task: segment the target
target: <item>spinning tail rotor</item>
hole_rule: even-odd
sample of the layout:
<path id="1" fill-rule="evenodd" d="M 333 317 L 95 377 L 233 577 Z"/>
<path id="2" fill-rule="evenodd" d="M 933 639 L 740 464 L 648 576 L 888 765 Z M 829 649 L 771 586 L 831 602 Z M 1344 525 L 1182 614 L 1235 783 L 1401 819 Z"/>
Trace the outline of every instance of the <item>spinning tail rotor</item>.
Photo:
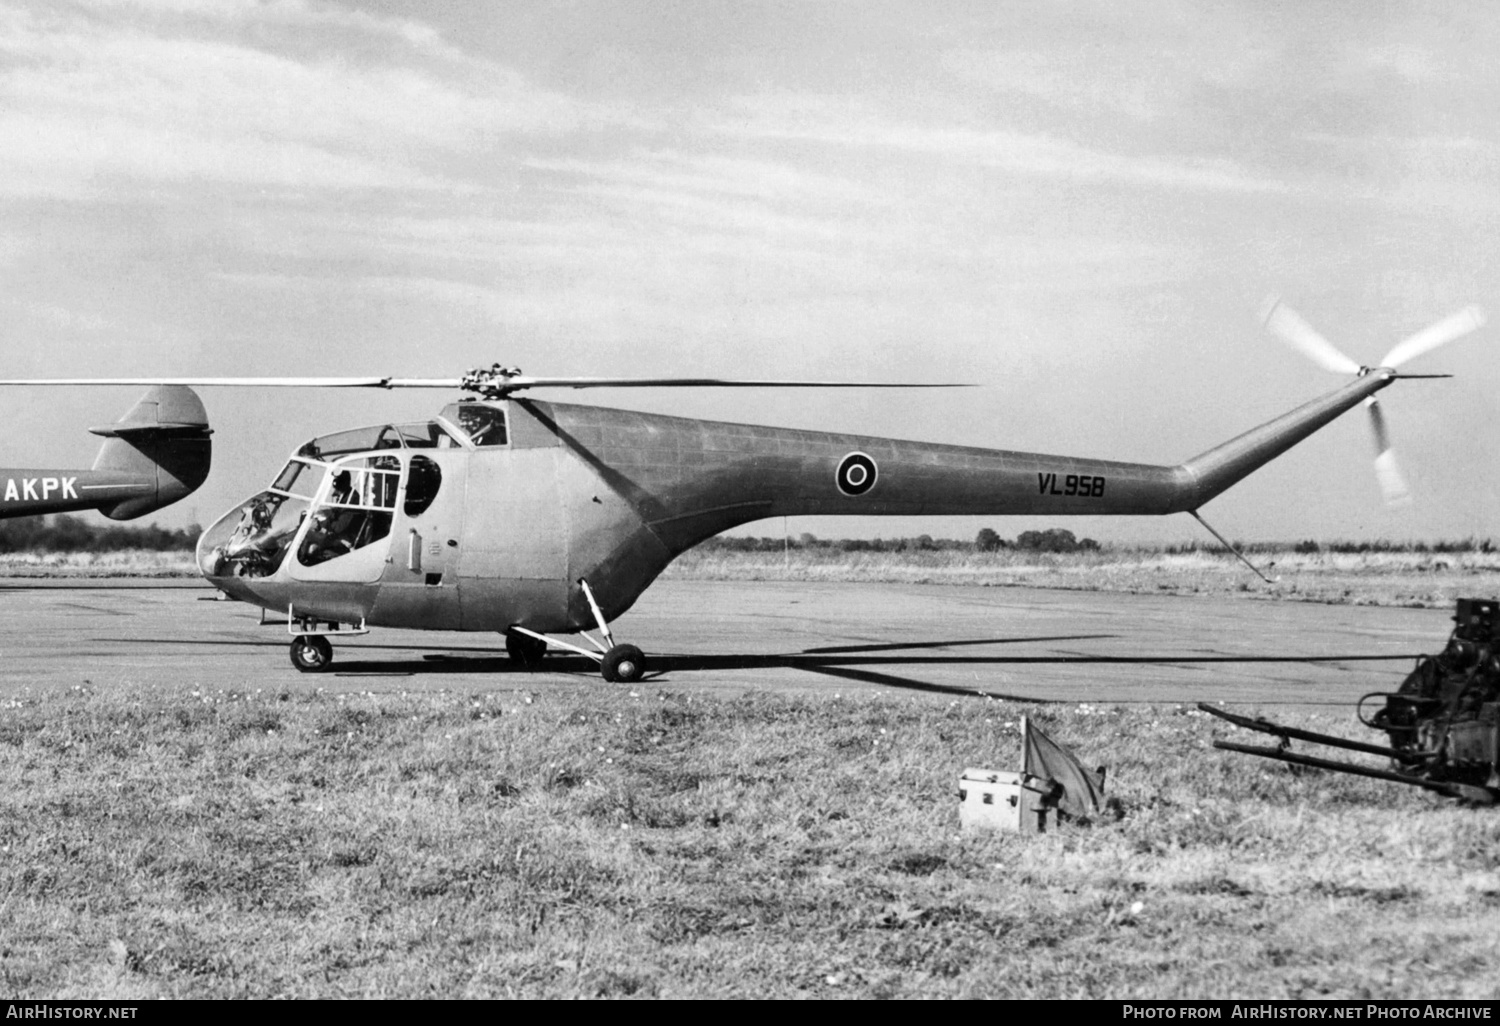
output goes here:
<path id="1" fill-rule="evenodd" d="M 1375 371 L 1385 372 L 1392 377 L 1441 377 L 1447 375 L 1395 375 L 1394 371 L 1409 360 L 1473 332 L 1485 324 L 1485 316 L 1479 307 L 1471 305 L 1400 341 L 1375 367 L 1363 366 L 1337 348 L 1277 297 L 1272 296 L 1263 309 L 1263 322 L 1268 330 L 1318 365 L 1332 372 L 1363 376 Z M 1410 494 L 1391 447 L 1383 413 L 1374 396 L 1364 402 L 1369 411 L 1376 452 L 1374 463 L 1376 475 L 1387 504 L 1394 506 L 1410 503 Z"/>

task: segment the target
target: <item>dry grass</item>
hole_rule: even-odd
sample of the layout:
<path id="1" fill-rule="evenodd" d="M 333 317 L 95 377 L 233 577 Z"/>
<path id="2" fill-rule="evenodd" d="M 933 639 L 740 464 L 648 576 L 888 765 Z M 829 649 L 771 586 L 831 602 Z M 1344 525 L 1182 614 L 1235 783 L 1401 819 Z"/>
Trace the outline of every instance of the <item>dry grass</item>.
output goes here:
<path id="1" fill-rule="evenodd" d="M 603 689 L 595 681 L 574 691 L 398 694 L 177 691 L 140 684 L 22 696 L 0 710 L 0 987 L 14 997 L 656 996 L 1497 998 L 1491 968 L 1500 950 L 1500 818 L 1391 784 L 1292 769 L 1211 750 L 1208 739 L 1227 729 L 1187 709 L 1044 708 L 928 697 L 712 699 L 651 689 Z M 691 552 L 668 571 L 675 577 L 928 582 L 1448 606 L 1455 596 L 1500 594 L 1500 557 L 1488 554 L 1262 555 L 1282 580 L 1264 587 L 1228 557 L 1111 552 L 1071 555 L 810 553 L 782 557 Z M 1111 774 L 1112 810 L 1104 821 L 1041 837 L 959 836 L 954 788 L 964 765 L 1016 766 L 1016 719 L 1026 711 Z M 9 560 L 0 573 L 48 576 L 192 575 L 190 553 Z M 1326 714 L 1303 725 L 1360 735 L 1348 714 Z"/>
<path id="2" fill-rule="evenodd" d="M 865 553 L 816 548 L 781 554 L 691 550 L 672 564 L 665 577 L 694 580 L 784 580 L 916 583 L 1003 587 L 1033 587 L 1129 593 L 1212 594 L 1260 599 L 1445 608 L 1457 597 L 1500 594 L 1500 552 L 1436 553 L 1299 554 L 1289 550 L 1250 557 L 1274 582 L 1263 583 L 1232 555 L 1203 552 L 1168 554 L 1150 550 L 1108 548 L 1091 552 L 1056 554 L 1004 550 L 992 553 L 953 551 Z"/>
<path id="3" fill-rule="evenodd" d="M 787 555 L 698 549 L 683 554 L 664 573 L 667 579 L 910 583 L 1004 587 L 1029 587 L 1153 594 L 1212 594 L 1257 599 L 1443 608 L 1459 597 L 1500 595 L 1500 552 L 1430 553 L 1301 554 L 1290 550 L 1251 557 L 1274 581 L 1265 585 L 1230 554 L 1203 552 L 1170 555 L 1155 550 L 1107 547 L 1099 551 L 1057 554 L 1005 550 L 992 553 L 945 551 L 890 553 L 847 552 L 822 548 L 794 550 Z M 199 575 L 191 552 L 137 552 L 0 555 L 0 576 L 58 578 L 137 577 L 192 578 Z"/>
<path id="4" fill-rule="evenodd" d="M 17 997 L 659 996 L 1495 998 L 1500 871 L 1500 819 L 1390 784 L 1289 769 L 1212 751 L 1208 739 L 1222 727 L 1192 710 L 1019 707 L 980 699 L 750 697 L 733 700 L 589 685 L 573 691 L 409 694 L 165 691 L 146 685 L 28 696 L 0 710 L 0 922 L 0 989 Z M 1111 774 L 1112 813 L 1101 822 L 1039 837 L 958 835 L 955 788 L 964 765 L 1015 766 L 1017 716 L 1026 711 Z M 1348 730 L 1349 716 L 1327 717 L 1313 728 Z"/>
<path id="5" fill-rule="evenodd" d="M 178 578 L 198 577 L 199 573 L 192 551 L 121 550 L 101 553 L 0 553 L 0 577 L 64 578 L 143 577 Z"/>
<path id="6" fill-rule="evenodd" d="M 1148 594 L 1218 594 L 1242 598 L 1444 608 L 1463 596 L 1500 594 L 1500 552 L 1421 553 L 1412 552 L 1331 553 L 1261 552 L 1252 558 L 1275 582 L 1265 584 L 1228 553 L 1195 552 L 1172 555 L 1155 550 L 1108 547 L 1096 552 L 1058 553 L 1024 552 L 843 552 L 833 549 L 798 549 L 787 554 L 695 549 L 678 557 L 662 576 L 682 580 L 833 580 L 990 586 L 994 588 L 1058 588 Z M 0 576 L 28 577 L 198 577 L 191 552 L 112 552 L 35 555 L 0 555 Z"/>

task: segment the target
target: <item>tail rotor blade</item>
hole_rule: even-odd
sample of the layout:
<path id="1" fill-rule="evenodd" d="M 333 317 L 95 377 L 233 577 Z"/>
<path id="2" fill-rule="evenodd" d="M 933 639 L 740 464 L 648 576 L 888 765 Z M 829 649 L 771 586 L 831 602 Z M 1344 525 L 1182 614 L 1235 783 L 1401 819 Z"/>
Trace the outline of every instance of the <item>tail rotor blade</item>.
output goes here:
<path id="1" fill-rule="evenodd" d="M 1289 307 L 1273 296 L 1267 302 L 1263 308 L 1263 321 L 1267 329 L 1325 369 L 1336 373 L 1357 374 L 1361 369 L 1360 364 L 1341 352 Z"/>
<path id="2" fill-rule="evenodd" d="M 1410 493 L 1390 445 L 1388 432 L 1380 405 L 1373 398 L 1366 403 L 1370 414 L 1376 449 L 1374 464 L 1375 472 L 1387 506 L 1403 506 L 1411 503 Z"/>
<path id="3" fill-rule="evenodd" d="M 1377 400 L 1373 397 L 1364 401 L 1370 415 L 1375 444 L 1375 448 L 1377 455 L 1391 448 L 1383 412 Z"/>
<path id="4" fill-rule="evenodd" d="M 1431 350 L 1470 333 L 1484 325 L 1486 318 L 1480 307 L 1471 305 L 1415 334 L 1396 345 L 1381 362 L 1381 366 L 1395 368 L 1408 361 Z"/>
<path id="5" fill-rule="evenodd" d="M 1411 505 L 1411 496 L 1393 453 L 1387 449 L 1374 462 L 1376 474 L 1387 505 L 1394 507 Z"/>

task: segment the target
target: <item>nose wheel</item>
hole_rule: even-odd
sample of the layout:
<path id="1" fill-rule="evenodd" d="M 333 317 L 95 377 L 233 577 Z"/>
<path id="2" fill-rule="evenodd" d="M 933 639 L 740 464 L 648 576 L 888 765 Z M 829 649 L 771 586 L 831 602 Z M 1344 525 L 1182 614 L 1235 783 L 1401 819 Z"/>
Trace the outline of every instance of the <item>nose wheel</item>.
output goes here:
<path id="1" fill-rule="evenodd" d="M 357 625 L 346 625 L 305 614 L 298 614 L 290 604 L 287 611 L 287 629 L 292 638 L 289 652 L 291 664 L 299 671 L 305 673 L 325 672 L 331 667 L 333 660 L 333 650 L 329 636 L 350 636 L 367 634 L 368 630 L 362 618 Z"/>
<path id="2" fill-rule="evenodd" d="M 333 660 L 332 644 L 325 637 L 317 635 L 295 637 L 290 646 L 290 659 L 296 669 L 305 673 L 325 672 L 331 665 Z"/>

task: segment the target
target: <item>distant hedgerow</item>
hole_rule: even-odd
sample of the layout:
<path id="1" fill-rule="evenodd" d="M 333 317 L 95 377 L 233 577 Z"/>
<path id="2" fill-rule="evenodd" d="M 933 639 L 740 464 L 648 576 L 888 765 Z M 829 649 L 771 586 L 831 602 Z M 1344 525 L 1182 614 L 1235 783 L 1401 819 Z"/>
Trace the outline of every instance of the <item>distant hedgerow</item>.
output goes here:
<path id="1" fill-rule="evenodd" d="M 114 525 L 96 526 L 78 517 L 62 514 L 51 516 L 22 517 L 0 521 L 0 553 L 35 552 L 110 552 L 126 550 L 177 551 L 195 548 L 201 529 L 197 524 L 173 531 L 154 525 L 131 527 Z"/>

